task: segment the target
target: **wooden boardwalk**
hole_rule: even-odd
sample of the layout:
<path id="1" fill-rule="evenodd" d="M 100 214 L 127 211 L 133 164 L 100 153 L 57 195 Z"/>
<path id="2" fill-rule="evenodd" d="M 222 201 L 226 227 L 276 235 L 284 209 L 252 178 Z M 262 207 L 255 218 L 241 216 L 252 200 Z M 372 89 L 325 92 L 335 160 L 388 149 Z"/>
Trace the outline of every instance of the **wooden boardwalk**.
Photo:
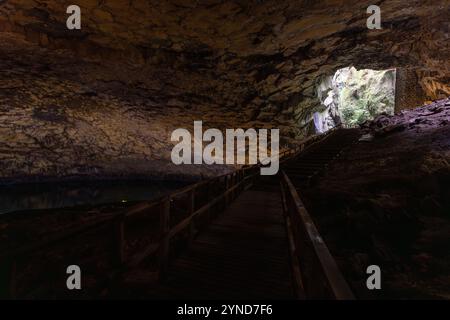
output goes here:
<path id="1" fill-rule="evenodd" d="M 9 252 L 0 253 L 0 295 L 13 299 L 24 296 L 39 297 L 65 297 L 71 293 L 66 290 L 66 274 L 58 275 L 44 283 L 25 276 L 34 255 L 43 258 L 54 256 L 52 265 L 58 270 L 65 270 L 66 261 L 75 259 L 69 255 L 65 256 L 67 242 L 89 243 L 91 252 L 102 253 L 89 260 L 81 260 L 83 269 L 92 278 L 102 274 L 102 281 L 92 281 L 85 292 L 87 297 L 136 298 L 151 299 L 328 299 L 354 299 L 353 295 L 331 254 L 316 228 L 299 195 L 325 167 L 358 137 L 357 130 L 336 130 L 328 134 L 309 138 L 282 156 L 280 176 L 261 176 L 257 166 L 242 168 L 231 173 L 199 182 L 153 201 L 139 203 L 117 214 L 94 221 Z M 78 259 L 89 258 L 84 247 L 78 254 Z"/>
<path id="2" fill-rule="evenodd" d="M 279 189 L 267 185 L 262 190 L 261 186 L 243 192 L 208 228 L 195 239 L 186 253 L 171 263 L 166 282 L 153 288 L 152 292 L 142 292 L 143 297 L 163 298 L 204 299 L 291 299 L 295 298 L 293 289 L 285 224 L 282 214 L 282 207 Z"/>

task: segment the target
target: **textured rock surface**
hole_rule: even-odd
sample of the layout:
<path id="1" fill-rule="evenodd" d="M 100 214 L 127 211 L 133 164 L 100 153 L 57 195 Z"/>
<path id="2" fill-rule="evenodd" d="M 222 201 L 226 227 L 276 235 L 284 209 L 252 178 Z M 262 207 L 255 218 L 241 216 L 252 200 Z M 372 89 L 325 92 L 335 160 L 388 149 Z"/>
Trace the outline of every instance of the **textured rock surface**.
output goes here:
<path id="1" fill-rule="evenodd" d="M 201 119 L 209 127 L 279 127 L 285 144 L 306 133 L 307 124 L 318 103 L 314 89 L 323 77 L 331 75 L 339 68 L 352 65 L 358 68 L 386 69 L 392 67 L 403 68 L 418 78 L 413 88 L 417 92 L 401 91 L 423 101 L 449 96 L 449 3 L 445 0 L 421 1 L 381 1 L 383 30 L 371 31 L 366 28 L 366 9 L 371 2 L 354 0 L 304 1 L 208 1 L 77 0 L 82 10 L 82 31 L 68 31 L 65 26 L 67 2 L 44 0 L 9 0 L 0 2 L 0 147 L 1 174 L 3 178 L 36 175 L 53 176 L 100 173 L 154 173 L 187 171 L 168 164 L 171 146 L 169 136 L 174 127 L 192 127 L 192 121 Z M 204 169 L 190 166 L 189 171 L 195 175 Z"/>
<path id="2" fill-rule="evenodd" d="M 357 70 L 353 67 L 338 70 L 333 77 L 325 79 L 319 86 L 317 90 L 319 99 L 322 103 L 324 109 L 314 114 L 314 123 L 319 132 L 323 132 L 342 124 L 346 127 L 354 127 L 368 120 L 373 120 L 376 115 L 383 114 L 393 115 L 395 107 L 395 69 L 379 71 L 367 69 Z"/>
<path id="3" fill-rule="evenodd" d="M 316 187 L 306 192 L 314 207 L 314 216 L 327 243 L 360 298 L 378 297 L 383 298 L 423 298 L 450 299 L 450 252 L 447 247 L 450 240 L 450 127 L 450 98 L 393 116 L 381 116 L 364 126 L 363 130 L 374 135 L 373 141 L 356 143 L 330 166 Z M 369 292 L 365 286 L 367 266 L 373 264 L 380 265 L 383 274 L 382 289 Z"/>

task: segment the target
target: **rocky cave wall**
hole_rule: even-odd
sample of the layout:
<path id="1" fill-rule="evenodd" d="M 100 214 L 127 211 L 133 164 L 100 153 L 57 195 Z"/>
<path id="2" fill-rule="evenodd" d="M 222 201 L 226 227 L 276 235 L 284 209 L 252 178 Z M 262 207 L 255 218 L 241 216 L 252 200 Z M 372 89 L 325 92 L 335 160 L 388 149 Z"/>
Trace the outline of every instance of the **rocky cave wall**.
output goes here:
<path id="1" fill-rule="evenodd" d="M 420 86 L 419 77 L 414 69 L 410 68 L 398 68 L 396 74 L 397 83 L 396 87 L 395 108 L 396 112 L 407 109 L 412 108 L 409 106 L 415 105 L 419 106 L 423 104 L 428 98 L 426 93 L 421 85 Z"/>
<path id="2" fill-rule="evenodd" d="M 28 0 L 7 0 L 0 2 L 0 154 L 2 178 L 25 176 L 56 176 L 99 173 L 141 173 L 158 174 L 181 171 L 169 163 L 171 145 L 169 138 L 172 130 L 179 127 L 191 128 L 193 120 L 203 120 L 208 127 L 228 128 L 245 127 L 274 127 L 282 129 L 282 144 L 293 143 L 305 134 L 307 126 L 318 103 L 316 87 L 324 77 L 332 75 L 339 68 L 351 66 L 374 69 L 405 68 L 413 70 L 417 76 L 417 86 L 406 86 L 405 95 L 415 95 L 415 87 L 420 86 L 426 101 L 450 96 L 449 75 L 449 3 L 445 0 L 419 1 L 378 1 L 382 11 L 382 30 L 367 30 L 366 25 L 366 9 L 373 1 L 339 0 L 317 1 L 251 1 L 207 0 L 203 1 L 85 0 L 72 1 Z M 65 25 L 67 6 L 76 3 L 82 8 L 82 27 L 81 31 L 68 31 Z M 194 176 L 199 173 L 192 167 Z"/>

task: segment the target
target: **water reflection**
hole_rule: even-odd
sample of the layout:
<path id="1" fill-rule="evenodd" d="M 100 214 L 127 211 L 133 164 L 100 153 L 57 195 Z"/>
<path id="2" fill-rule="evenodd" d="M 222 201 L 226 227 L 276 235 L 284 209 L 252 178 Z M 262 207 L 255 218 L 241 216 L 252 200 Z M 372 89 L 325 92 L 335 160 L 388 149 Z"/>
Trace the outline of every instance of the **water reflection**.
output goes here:
<path id="1" fill-rule="evenodd" d="M 16 211 L 38 209 L 69 207 L 83 205 L 94 205 L 118 202 L 123 202 L 145 200 L 149 200 L 170 192 L 176 189 L 183 187 L 183 183 L 166 182 L 132 181 L 111 181 L 93 182 L 44 183 L 4 186 L 0 186 L 0 214 Z"/>

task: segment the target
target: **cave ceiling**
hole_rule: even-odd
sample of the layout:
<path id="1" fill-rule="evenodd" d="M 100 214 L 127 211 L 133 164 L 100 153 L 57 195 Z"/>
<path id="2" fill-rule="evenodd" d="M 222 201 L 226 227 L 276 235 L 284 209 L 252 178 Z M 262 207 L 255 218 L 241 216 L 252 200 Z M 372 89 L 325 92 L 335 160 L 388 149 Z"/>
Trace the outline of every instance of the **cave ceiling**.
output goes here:
<path id="1" fill-rule="evenodd" d="M 350 66 L 375 69 L 404 68 L 412 71 L 417 77 L 417 83 L 427 101 L 450 96 L 449 2 L 445 0 L 419 1 L 375 1 L 380 6 L 383 30 L 369 30 L 366 26 L 367 8 L 373 1 L 346 0 L 264 1 L 196 1 L 92 0 L 62 1 L 0 0 L 0 120 L 0 133 L 4 136 L 2 159 L 5 165 L 3 176 L 66 171 L 97 170 L 96 165 L 109 163 L 110 159 L 162 161 L 170 156 L 169 136 L 173 128 L 192 125 L 192 120 L 203 120 L 209 127 L 280 127 L 284 143 L 291 142 L 304 135 L 304 126 L 317 105 L 315 88 L 323 77 L 330 76 L 339 68 Z M 82 30 L 67 30 L 66 25 L 66 7 L 74 2 L 81 7 Z M 34 151 L 18 155 L 18 148 Z"/>

